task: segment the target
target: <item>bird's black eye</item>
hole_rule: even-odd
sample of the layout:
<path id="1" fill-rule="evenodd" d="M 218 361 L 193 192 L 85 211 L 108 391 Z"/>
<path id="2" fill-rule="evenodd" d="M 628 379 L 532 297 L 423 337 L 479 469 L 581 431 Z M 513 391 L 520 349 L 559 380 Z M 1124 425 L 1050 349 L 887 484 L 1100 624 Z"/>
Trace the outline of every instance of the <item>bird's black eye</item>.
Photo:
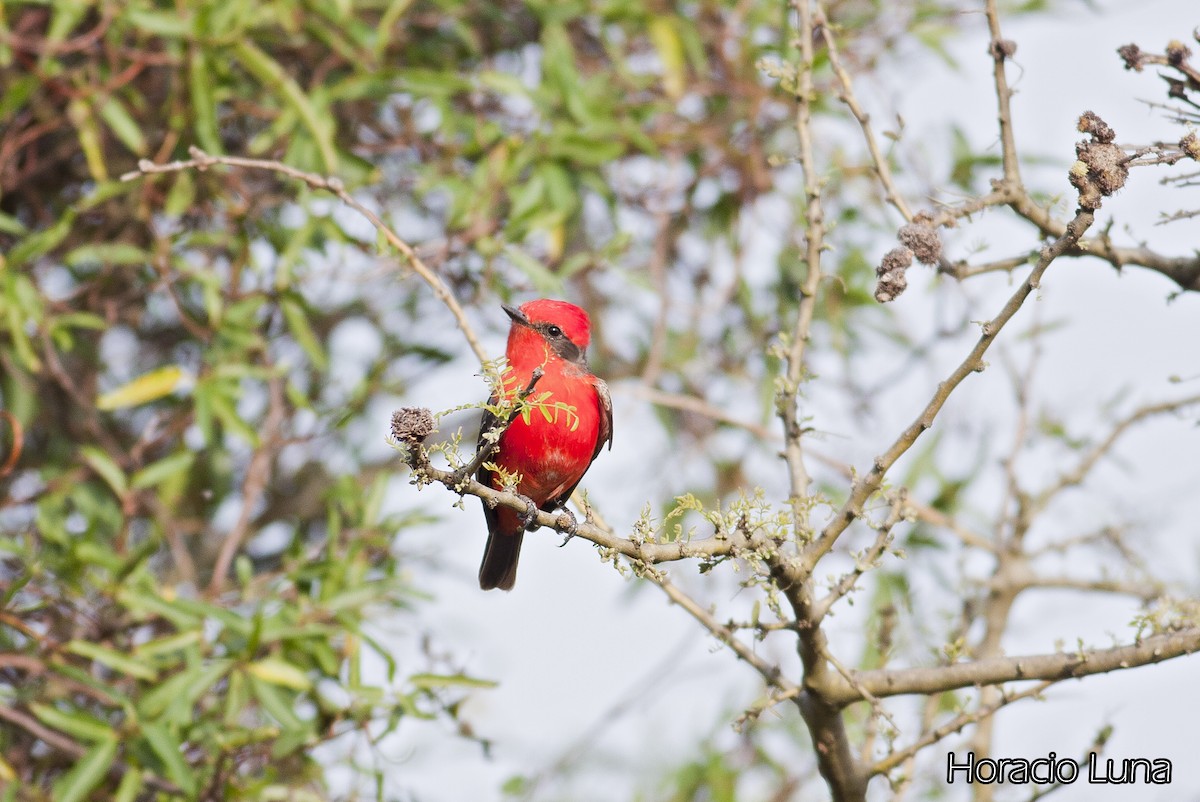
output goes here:
<path id="1" fill-rule="evenodd" d="M 552 324 L 551 326 L 547 327 L 546 331 L 549 336 L 557 338 L 563 336 L 563 332 L 561 328 Z"/>

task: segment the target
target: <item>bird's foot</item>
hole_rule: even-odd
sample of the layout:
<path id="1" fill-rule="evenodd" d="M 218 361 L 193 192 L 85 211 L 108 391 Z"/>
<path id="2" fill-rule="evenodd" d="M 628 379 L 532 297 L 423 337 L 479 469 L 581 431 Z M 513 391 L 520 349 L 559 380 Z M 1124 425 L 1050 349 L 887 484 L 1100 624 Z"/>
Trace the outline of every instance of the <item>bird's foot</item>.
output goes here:
<path id="1" fill-rule="evenodd" d="M 578 525 L 574 515 L 568 509 L 562 509 L 559 513 L 558 518 L 556 523 L 559 530 L 566 535 L 560 547 L 565 546 L 567 542 L 577 534 Z"/>
<path id="2" fill-rule="evenodd" d="M 521 494 L 517 494 L 520 499 L 526 504 L 526 510 L 520 514 L 519 520 L 522 528 L 532 531 L 538 527 L 533 523 L 538 513 L 538 507 L 530 498 Z"/>

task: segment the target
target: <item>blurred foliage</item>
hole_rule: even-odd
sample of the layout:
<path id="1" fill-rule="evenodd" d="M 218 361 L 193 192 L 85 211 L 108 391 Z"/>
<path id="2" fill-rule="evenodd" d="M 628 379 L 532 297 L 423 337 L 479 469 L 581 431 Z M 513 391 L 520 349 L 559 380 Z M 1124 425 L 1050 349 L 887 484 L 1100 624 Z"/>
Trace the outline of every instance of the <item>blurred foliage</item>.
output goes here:
<path id="1" fill-rule="evenodd" d="M 524 293 L 570 294 L 594 312 L 600 373 L 703 398 L 747 390 L 769 417 L 771 360 L 750 360 L 792 312 L 800 271 L 793 249 L 763 255 L 755 230 L 779 215 L 761 202 L 795 184 L 791 99 L 760 71 L 760 61 L 793 58 L 784 4 L 726 2 L 313 0 L 50 0 L 0 3 L 0 404 L 25 439 L 14 469 L 0 479 L 0 771 L 8 799 L 138 799 L 155 790 L 192 799 L 322 798 L 327 789 L 314 747 L 358 736 L 371 745 L 408 719 L 457 715 L 457 695 L 478 682 L 433 659 L 399 663 L 367 624 L 381 612 L 405 617 L 415 597 L 393 537 L 422 521 L 381 512 L 396 467 L 381 443 L 385 417 L 375 405 L 463 351 L 446 314 L 349 213 L 272 173 L 212 170 L 119 181 L 138 161 L 186 158 L 187 149 L 278 159 L 295 168 L 336 175 L 399 228 L 468 305 Z M 856 70 L 871 70 L 908 35 L 937 51 L 960 16 L 958 2 L 831 0 L 829 19 L 856 36 L 845 56 Z M 864 242 L 846 242 L 818 333 L 848 354 L 858 341 L 850 315 L 872 303 Z M 862 154 L 832 148 L 828 214 L 835 224 L 877 214 Z M 722 756 L 707 756 L 679 776 L 679 799 L 728 785 Z M 708 418 L 663 409 L 665 430 L 700 443 L 721 427 Z M 738 460 L 728 460 L 710 490 L 718 497 L 743 481 Z M 979 162 L 967 152 L 957 158 L 966 184 Z"/>

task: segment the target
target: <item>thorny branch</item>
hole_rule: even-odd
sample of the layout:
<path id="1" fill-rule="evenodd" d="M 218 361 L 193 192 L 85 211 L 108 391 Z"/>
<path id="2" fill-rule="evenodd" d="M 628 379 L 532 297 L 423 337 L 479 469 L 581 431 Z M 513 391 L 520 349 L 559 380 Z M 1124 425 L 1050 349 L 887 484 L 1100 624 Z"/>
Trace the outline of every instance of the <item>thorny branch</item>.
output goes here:
<path id="1" fill-rule="evenodd" d="M 818 23 L 823 21 L 811 0 L 794 0 L 791 4 L 796 16 L 795 44 L 799 46 L 800 58 L 796 65 L 795 114 L 799 161 L 804 181 L 804 253 L 805 275 L 786 353 L 786 372 L 776 389 L 776 412 L 782 423 L 784 438 L 783 458 L 787 468 L 793 532 L 796 543 L 806 543 L 811 537 L 810 507 L 808 500 L 811 479 L 806 466 L 799 412 L 800 391 L 806 372 L 806 349 L 812 334 L 812 325 L 822 278 L 821 258 L 825 245 L 825 217 L 821 195 L 822 181 L 815 150 L 812 125 L 813 107 L 817 99 L 814 83 L 815 48 L 814 41 Z M 852 754 L 846 727 L 841 715 L 826 699 L 822 689 L 836 678 L 826 637 L 813 606 L 814 593 L 811 564 L 796 570 L 787 559 L 778 556 L 767 563 L 772 581 L 784 593 L 799 623 L 797 648 L 803 667 L 804 693 L 794 698 L 815 745 L 818 768 L 835 800 L 859 800 L 865 796 L 866 782 Z"/>
<path id="2" fill-rule="evenodd" d="M 882 153 L 868 113 L 863 109 L 854 92 L 852 79 L 842 63 L 835 36 L 829 26 L 824 5 L 818 1 L 816 22 L 825 45 L 830 63 L 838 82 L 840 91 L 839 98 L 846 106 L 859 124 L 879 181 L 887 202 L 895 208 L 907 222 L 913 222 L 914 215 L 896 184 L 887 157 Z"/>
<path id="3" fill-rule="evenodd" d="M 1094 221 L 1094 212 L 1080 209 L 1059 240 L 1043 248 L 1037 264 L 995 317 L 983 324 L 981 335 L 971 351 L 945 380 L 941 382 L 921 413 L 901 434 L 886 451 L 875 460 L 869 471 L 856 482 L 849 497 L 815 540 L 804 550 L 802 571 L 810 573 L 818 560 L 826 554 L 840 535 L 852 521 L 861 516 L 864 503 L 881 485 L 888 470 L 933 424 L 936 417 L 954 390 L 972 373 L 986 369 L 987 365 L 983 358 L 1001 330 L 1012 319 L 1028 297 L 1039 286 L 1043 275 L 1052 262 L 1073 246 Z"/>
<path id="4" fill-rule="evenodd" d="M 1200 625 L 1148 637 L 1137 642 L 1107 649 L 1084 649 L 1074 652 L 995 658 L 957 663 L 951 665 L 902 669 L 882 669 L 853 672 L 855 684 L 843 679 L 829 690 L 829 701 L 838 707 L 862 700 L 861 687 L 879 698 L 903 695 L 939 693 L 955 689 L 1027 680 L 1054 681 L 1077 678 L 1138 666 L 1149 665 L 1200 651 Z"/>
<path id="5" fill-rule="evenodd" d="M 1036 227 L 1044 238 L 1062 238 L 1068 226 L 1035 200 L 1023 183 L 1013 127 L 1011 103 L 1013 92 L 1007 80 L 1005 65 L 1016 54 L 1016 43 L 1002 37 L 996 0 L 987 0 L 986 13 L 991 39 L 988 50 L 993 62 L 993 83 L 997 100 L 1003 170 L 1001 178 L 993 180 L 991 192 L 955 205 L 944 204 L 927 217 L 932 228 L 949 227 L 987 208 L 1005 206 Z M 1118 270 L 1130 264 L 1160 273 L 1176 283 L 1183 291 L 1200 291 L 1200 254 L 1170 257 L 1142 244 L 1130 246 L 1116 245 L 1105 231 L 1098 235 L 1080 238 L 1062 255 L 1074 258 L 1090 256 L 1102 259 Z M 1118 49 L 1127 69 L 1140 71 L 1146 64 L 1167 65 L 1179 72 L 1181 79 L 1162 76 L 1169 83 L 1169 97 L 1189 101 L 1188 92 L 1200 92 L 1195 79 L 1196 69 L 1187 61 L 1192 52 L 1181 43 L 1172 41 L 1164 55 L 1148 54 L 1131 44 Z M 1122 160 L 1127 167 L 1174 164 L 1184 159 L 1200 160 L 1200 137 L 1191 129 L 1176 143 L 1161 142 L 1125 153 Z M 940 259 L 939 270 L 960 280 L 985 273 L 1014 270 L 1033 260 L 1034 255 L 1027 251 L 975 265 L 963 260 Z M 888 201 L 904 213 L 893 197 L 895 192 L 887 173 L 880 168 L 878 149 L 864 121 L 869 119 L 848 88 L 848 81 L 838 70 L 836 50 L 831 50 L 831 58 L 842 89 L 843 98 L 862 127 Z M 1179 212 L 1161 222 L 1193 216 L 1191 212 Z M 889 300 L 897 294 L 889 292 L 883 300 Z M 905 219 L 921 219 L 923 213 Z M 888 273 L 881 264 L 881 277 Z"/>

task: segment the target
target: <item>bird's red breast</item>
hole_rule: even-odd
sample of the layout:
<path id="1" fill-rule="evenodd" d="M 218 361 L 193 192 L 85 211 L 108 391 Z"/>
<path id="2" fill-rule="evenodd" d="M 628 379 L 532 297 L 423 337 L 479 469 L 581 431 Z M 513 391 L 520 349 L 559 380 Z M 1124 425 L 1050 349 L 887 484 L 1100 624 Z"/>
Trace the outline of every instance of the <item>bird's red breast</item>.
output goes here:
<path id="1" fill-rule="evenodd" d="M 551 510 L 564 505 L 605 442 L 611 444 L 612 416 L 607 385 L 589 371 L 584 353 L 590 341 L 590 323 L 585 311 L 568 302 L 541 299 L 507 311 L 513 320 L 506 352 L 509 369 L 504 378 L 502 393 L 511 399 L 529 385 L 535 368 L 543 371 L 530 397 L 536 407 L 514 419 L 500 439 L 493 462 L 510 474 L 520 474 L 516 492 L 529 498 L 538 509 Z M 489 527 L 489 540 L 480 574 L 481 587 L 512 588 L 523 530 L 519 514 L 506 508 L 489 509 L 484 505 Z M 481 468 L 479 480 L 502 490 L 500 475 Z"/>

